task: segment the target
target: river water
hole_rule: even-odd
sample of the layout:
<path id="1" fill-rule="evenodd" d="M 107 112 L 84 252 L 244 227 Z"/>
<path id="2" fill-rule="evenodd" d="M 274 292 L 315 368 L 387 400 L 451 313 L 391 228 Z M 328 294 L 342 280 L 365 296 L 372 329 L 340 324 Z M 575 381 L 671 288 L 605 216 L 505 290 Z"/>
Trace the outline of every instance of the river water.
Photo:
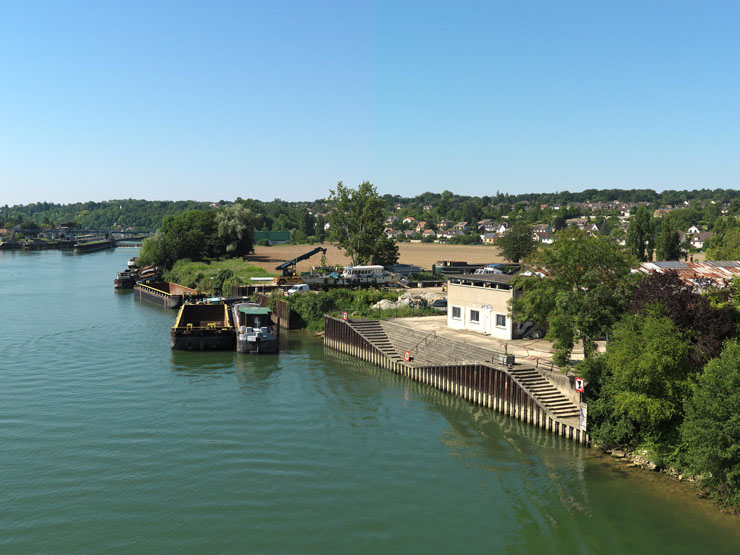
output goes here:
<path id="1" fill-rule="evenodd" d="M 700 499 L 689 488 L 652 473 L 630 470 L 592 450 L 325 349 L 319 339 L 303 333 L 287 333 L 280 356 L 172 352 L 168 334 L 175 314 L 113 290 L 112 280 L 135 250 L 119 249 L 79 256 L 54 251 L 30 253 L 0 251 L 0 552 L 267 552 L 374 553 L 378 552 L 681 553 L 737 553 L 740 549 L 740 521 Z"/>

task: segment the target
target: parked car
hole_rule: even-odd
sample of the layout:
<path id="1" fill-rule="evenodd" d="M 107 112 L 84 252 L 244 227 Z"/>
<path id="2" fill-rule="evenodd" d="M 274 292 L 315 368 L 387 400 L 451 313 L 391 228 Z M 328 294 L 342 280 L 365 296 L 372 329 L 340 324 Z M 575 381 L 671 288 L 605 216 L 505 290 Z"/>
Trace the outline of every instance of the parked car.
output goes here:
<path id="1" fill-rule="evenodd" d="M 442 312 L 446 312 L 447 310 L 447 299 L 438 299 L 434 301 L 433 301 L 430 306 L 435 309 Z"/>
<path id="2" fill-rule="evenodd" d="M 309 290 L 309 285 L 307 284 L 297 284 L 292 286 L 291 286 L 287 292 L 288 295 L 292 295 L 297 293 L 301 293 L 308 292 Z"/>

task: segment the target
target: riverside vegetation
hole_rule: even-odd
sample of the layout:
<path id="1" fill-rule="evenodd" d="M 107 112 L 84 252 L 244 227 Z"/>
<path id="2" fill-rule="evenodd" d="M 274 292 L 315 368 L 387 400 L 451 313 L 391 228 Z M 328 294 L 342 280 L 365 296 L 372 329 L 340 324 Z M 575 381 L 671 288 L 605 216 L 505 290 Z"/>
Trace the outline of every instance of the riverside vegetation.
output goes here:
<path id="1" fill-rule="evenodd" d="M 588 380 L 589 434 L 603 448 L 624 448 L 644 452 L 660 468 L 671 467 L 693 477 L 717 501 L 740 509 L 740 282 L 720 290 L 709 288 L 698 291 L 671 274 L 646 276 L 630 273 L 640 259 L 651 259 L 655 248 L 663 258 L 678 254 L 675 229 L 697 222 L 716 232 L 707 252 L 711 258 L 740 259 L 740 229 L 734 216 L 740 206 L 736 193 L 703 191 L 696 198 L 718 196 L 727 201 L 729 213 L 721 215 L 717 203 L 690 204 L 658 222 L 644 206 L 637 207 L 626 233 L 626 249 L 619 246 L 611 232 L 592 237 L 579 230 L 558 231 L 553 245 L 532 250 L 524 232 L 511 245 L 510 258 L 524 257 L 524 263 L 541 270 L 547 277 L 519 277 L 514 284 L 523 292 L 514 302 L 514 318 L 539 321 L 555 344 L 558 363 L 567 363 L 574 344 L 582 341 L 586 357 L 577 370 Z M 237 198 L 237 202 L 164 216 L 159 231 L 144 242 L 139 262 L 162 265 L 169 279 L 218 294 L 229 293 L 233 284 L 270 274 L 242 260 L 252 250 L 254 229 L 265 226 L 265 215 L 256 213 L 260 205 Z M 331 194 L 332 203 L 320 203 L 333 225 L 328 238 L 337 240 L 357 263 L 373 261 L 383 228 L 378 221 L 388 213 L 388 199 L 384 211 L 373 186 L 364 183 L 356 192 L 340 186 Z M 396 299 L 397 292 L 336 290 L 287 299 L 309 329 L 320 329 L 325 313 L 346 311 L 361 317 L 400 315 L 394 308 L 388 315 L 369 308 L 383 298 Z M 461 215 L 470 220 L 482 215 L 476 201 L 445 193 L 430 199 L 432 213 Z M 541 206 L 509 203 L 497 195 L 499 213 L 514 210 L 512 221 L 536 222 L 548 217 Z M 605 355 L 593 349 L 596 339 L 609 337 Z M 393 258 L 393 242 L 381 249 Z M 554 219 L 571 216 L 566 206 Z M 662 197 L 680 196 L 667 191 Z"/>

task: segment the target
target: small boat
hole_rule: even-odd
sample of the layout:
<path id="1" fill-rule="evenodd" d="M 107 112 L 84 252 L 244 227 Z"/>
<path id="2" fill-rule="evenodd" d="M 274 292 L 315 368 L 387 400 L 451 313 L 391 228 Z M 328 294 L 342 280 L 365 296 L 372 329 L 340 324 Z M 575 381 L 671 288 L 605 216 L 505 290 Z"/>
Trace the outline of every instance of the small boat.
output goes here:
<path id="1" fill-rule="evenodd" d="M 273 327 L 271 319 L 272 313 L 268 307 L 262 307 L 254 303 L 235 303 L 232 307 L 232 316 L 236 337 L 236 351 L 243 353 L 278 353 L 278 335 Z"/>
<path id="2" fill-rule="evenodd" d="M 138 274 L 136 270 L 127 269 L 122 272 L 118 272 L 117 276 L 114 280 L 114 289 L 132 289 L 135 285 L 138 278 Z"/>
<path id="3" fill-rule="evenodd" d="M 129 269 L 133 269 L 137 268 L 137 258 L 135 257 L 133 257 L 128 260 L 127 266 Z"/>
<path id="4" fill-rule="evenodd" d="M 216 304 L 194 304 L 186 303 L 181 306 L 174 325 L 171 329 L 170 339 L 171 349 L 204 351 L 217 350 L 226 350 L 234 348 L 234 329 L 229 317 L 228 305 L 224 303 Z"/>

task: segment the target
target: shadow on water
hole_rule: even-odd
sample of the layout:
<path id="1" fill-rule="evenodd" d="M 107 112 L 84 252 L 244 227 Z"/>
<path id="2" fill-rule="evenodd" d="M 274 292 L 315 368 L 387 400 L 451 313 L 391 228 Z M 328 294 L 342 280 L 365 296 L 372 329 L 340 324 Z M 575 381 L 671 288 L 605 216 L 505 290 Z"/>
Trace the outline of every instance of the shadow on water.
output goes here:
<path id="1" fill-rule="evenodd" d="M 171 370 L 174 374 L 190 378 L 207 379 L 217 379 L 230 375 L 234 373 L 234 361 L 235 353 L 232 351 L 193 351 L 171 350 L 170 358 Z"/>

